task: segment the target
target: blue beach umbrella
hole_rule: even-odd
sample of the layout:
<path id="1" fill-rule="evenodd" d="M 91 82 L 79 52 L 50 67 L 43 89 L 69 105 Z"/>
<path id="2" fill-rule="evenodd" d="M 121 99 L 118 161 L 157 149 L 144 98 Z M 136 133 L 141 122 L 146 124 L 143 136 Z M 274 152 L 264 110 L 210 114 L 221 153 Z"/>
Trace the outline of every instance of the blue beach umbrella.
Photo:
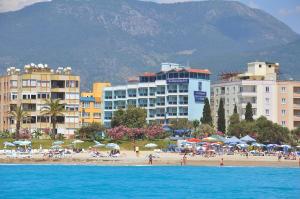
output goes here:
<path id="1" fill-rule="evenodd" d="M 54 140 L 53 145 L 60 145 L 64 143 L 63 141 L 55 141 Z"/>
<path id="2" fill-rule="evenodd" d="M 113 149 L 120 149 L 119 145 L 114 143 L 110 143 L 106 145 L 106 148 Z"/>
<path id="3" fill-rule="evenodd" d="M 6 148 L 7 146 L 10 147 L 14 147 L 16 145 L 10 142 L 5 142 L 3 143 Z"/>

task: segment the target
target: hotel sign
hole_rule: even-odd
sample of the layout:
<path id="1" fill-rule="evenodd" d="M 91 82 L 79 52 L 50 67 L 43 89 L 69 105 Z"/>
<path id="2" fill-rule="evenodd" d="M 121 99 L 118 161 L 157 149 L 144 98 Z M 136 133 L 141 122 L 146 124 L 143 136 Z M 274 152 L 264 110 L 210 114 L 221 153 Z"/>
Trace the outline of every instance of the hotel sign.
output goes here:
<path id="1" fill-rule="evenodd" d="M 189 79 L 168 79 L 166 80 L 168 84 L 172 84 L 185 83 L 189 83 Z"/>
<path id="2" fill-rule="evenodd" d="M 203 91 L 194 91 L 194 96 L 196 104 L 197 103 L 204 103 L 204 101 L 206 97 L 207 93 Z"/>

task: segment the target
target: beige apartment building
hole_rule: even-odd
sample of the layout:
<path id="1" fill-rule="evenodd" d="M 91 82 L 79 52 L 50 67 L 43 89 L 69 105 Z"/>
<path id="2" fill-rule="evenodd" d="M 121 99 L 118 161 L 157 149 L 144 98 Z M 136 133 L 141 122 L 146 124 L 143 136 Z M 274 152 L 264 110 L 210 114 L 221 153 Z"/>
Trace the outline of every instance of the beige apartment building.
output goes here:
<path id="1" fill-rule="evenodd" d="M 51 118 L 41 113 L 42 110 L 45 105 L 45 99 L 61 99 L 61 102 L 65 104 L 65 110 L 62 116 L 57 117 L 58 122 L 56 132 L 63 134 L 67 137 L 72 136 L 77 128 L 79 128 L 79 116 L 80 94 L 80 77 L 72 74 L 72 70 L 71 67 L 60 67 L 56 70 L 50 69 L 47 65 L 41 64 L 24 65 L 24 70 L 21 70 L 14 67 L 7 68 L 7 74 L 0 77 L 0 130 L 2 131 L 7 130 L 11 132 L 15 132 L 16 120 L 8 113 L 12 110 L 16 108 L 16 106 L 22 106 L 25 111 L 29 113 L 29 117 L 21 123 L 21 129 L 28 129 L 31 131 L 38 130 L 45 131 L 51 129 Z"/>
<path id="2" fill-rule="evenodd" d="M 211 107 L 215 123 L 217 120 L 217 112 L 221 98 L 224 103 L 225 115 L 228 126 L 229 117 L 233 114 L 234 106 L 236 105 L 241 119 L 244 119 L 245 111 L 247 103 L 250 102 L 252 106 L 254 117 L 256 119 L 261 116 L 265 116 L 269 120 L 273 122 L 289 128 L 290 130 L 300 126 L 300 82 L 294 81 L 280 80 L 279 75 L 279 63 L 263 62 L 256 62 L 248 63 L 247 71 L 243 73 L 224 73 L 221 75 L 219 80 L 212 84 Z"/>
<path id="3" fill-rule="evenodd" d="M 293 129 L 299 127 L 300 127 L 300 82 L 298 81 L 278 81 L 278 123 L 289 128 L 289 129 Z"/>

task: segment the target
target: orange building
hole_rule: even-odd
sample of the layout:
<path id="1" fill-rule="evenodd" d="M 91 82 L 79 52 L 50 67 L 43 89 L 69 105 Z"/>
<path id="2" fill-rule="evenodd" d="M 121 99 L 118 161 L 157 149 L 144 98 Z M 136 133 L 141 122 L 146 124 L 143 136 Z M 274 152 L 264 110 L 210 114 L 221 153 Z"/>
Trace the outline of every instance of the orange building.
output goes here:
<path id="1" fill-rule="evenodd" d="M 87 124 L 95 122 L 103 124 L 102 111 L 102 100 L 103 88 L 111 86 L 111 83 L 105 82 L 95 82 L 93 85 L 93 90 L 90 92 L 83 92 L 81 93 L 80 104 L 80 110 L 81 116 L 80 121 L 81 125 L 87 125 Z"/>

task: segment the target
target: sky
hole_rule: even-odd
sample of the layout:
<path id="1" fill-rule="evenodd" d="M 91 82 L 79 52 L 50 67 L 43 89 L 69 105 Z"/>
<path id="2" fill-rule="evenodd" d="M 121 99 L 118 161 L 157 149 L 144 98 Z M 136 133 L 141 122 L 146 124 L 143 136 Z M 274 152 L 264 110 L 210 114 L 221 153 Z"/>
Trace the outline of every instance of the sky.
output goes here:
<path id="1" fill-rule="evenodd" d="M 300 33 L 300 0 L 237 0 L 253 8 L 257 8 L 265 11 L 282 21 L 292 28 L 295 32 Z M 51 1 L 49 0 L 0 0 L 0 12 L 14 11 L 15 10 L 21 9 L 25 6 L 29 5 L 33 3 L 44 1 Z M 171 3 L 189 1 L 201 1 L 199 0 L 143 0 L 146 1 L 151 1 L 159 3 Z"/>

